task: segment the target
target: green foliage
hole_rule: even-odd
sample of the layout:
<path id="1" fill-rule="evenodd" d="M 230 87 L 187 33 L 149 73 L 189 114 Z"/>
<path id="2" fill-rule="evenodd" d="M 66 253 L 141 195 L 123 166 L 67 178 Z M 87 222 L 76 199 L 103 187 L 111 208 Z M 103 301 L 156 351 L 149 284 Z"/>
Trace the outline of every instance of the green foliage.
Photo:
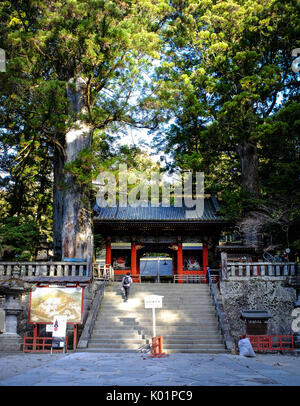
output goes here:
<path id="1" fill-rule="evenodd" d="M 20 220 L 20 217 L 10 217 L 5 219 L 5 223 L 0 224 L 0 243 L 1 257 L 5 260 L 21 261 L 30 260 L 35 254 L 39 239 L 39 231 L 35 222 L 31 219 Z"/>
<path id="2" fill-rule="evenodd" d="M 292 230 L 299 222 L 299 81 L 298 74 L 292 71 L 292 49 L 299 47 L 299 2 L 294 1 L 286 2 L 257 0 L 252 2 L 236 1 L 207 1 L 194 0 L 186 2 L 172 2 L 173 12 L 168 20 L 164 31 L 166 44 L 162 64 L 158 67 L 154 95 L 148 102 L 162 118 L 169 119 L 171 124 L 162 126 L 156 133 L 154 143 L 160 150 L 170 154 L 173 159 L 171 166 L 205 172 L 205 192 L 216 194 L 220 201 L 223 215 L 236 221 L 243 219 L 250 213 L 255 213 L 260 228 L 269 231 L 269 237 L 287 244 L 286 227 Z"/>

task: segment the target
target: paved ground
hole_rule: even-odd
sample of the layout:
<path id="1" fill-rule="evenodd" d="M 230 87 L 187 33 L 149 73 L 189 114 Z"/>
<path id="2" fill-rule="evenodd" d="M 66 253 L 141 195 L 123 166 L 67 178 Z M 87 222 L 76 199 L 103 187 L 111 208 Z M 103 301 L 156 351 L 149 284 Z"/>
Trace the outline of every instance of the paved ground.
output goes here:
<path id="1" fill-rule="evenodd" d="M 300 356 L 293 356 L 289 354 L 258 354 L 254 359 L 230 354 L 211 355 L 207 354 L 171 354 L 164 358 L 152 358 L 147 354 L 70 353 L 66 354 L 40 354 L 21 353 L 17 354 L 0 354 L 0 386 L 117 386 L 229 386 L 300 386 Z"/>

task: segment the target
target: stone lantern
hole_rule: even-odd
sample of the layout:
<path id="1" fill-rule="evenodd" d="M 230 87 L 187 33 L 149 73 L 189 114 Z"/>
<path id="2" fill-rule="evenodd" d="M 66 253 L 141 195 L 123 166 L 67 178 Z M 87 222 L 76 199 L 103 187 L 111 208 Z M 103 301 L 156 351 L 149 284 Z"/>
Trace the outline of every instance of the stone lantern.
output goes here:
<path id="1" fill-rule="evenodd" d="M 18 268 L 19 267 L 15 267 L 12 273 L 12 278 L 0 281 L 0 294 L 5 296 L 5 300 L 3 309 L 5 312 L 5 332 L 2 334 L 0 334 L 0 351 L 19 351 L 21 347 L 22 339 L 17 332 L 18 320 L 18 316 L 22 310 L 22 306 L 20 300 L 21 296 L 25 293 L 29 292 L 31 288 L 29 284 L 20 279 L 20 272 Z"/>

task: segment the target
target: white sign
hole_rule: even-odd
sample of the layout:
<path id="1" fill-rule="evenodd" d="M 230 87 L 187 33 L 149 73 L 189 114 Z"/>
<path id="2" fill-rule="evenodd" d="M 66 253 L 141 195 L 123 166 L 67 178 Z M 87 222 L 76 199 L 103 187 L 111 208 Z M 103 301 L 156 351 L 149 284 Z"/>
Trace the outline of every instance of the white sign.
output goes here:
<path id="1" fill-rule="evenodd" d="M 145 304 L 145 308 L 162 308 L 162 298 L 165 296 L 153 295 L 149 295 L 144 298 Z"/>
<path id="2" fill-rule="evenodd" d="M 49 332 L 53 333 L 53 324 L 46 324 L 46 332 Z"/>
<path id="3" fill-rule="evenodd" d="M 55 348 L 60 347 L 60 348 L 64 347 L 66 334 L 67 318 L 64 316 L 55 316 L 53 320 L 53 324 L 52 343 L 52 347 Z"/>

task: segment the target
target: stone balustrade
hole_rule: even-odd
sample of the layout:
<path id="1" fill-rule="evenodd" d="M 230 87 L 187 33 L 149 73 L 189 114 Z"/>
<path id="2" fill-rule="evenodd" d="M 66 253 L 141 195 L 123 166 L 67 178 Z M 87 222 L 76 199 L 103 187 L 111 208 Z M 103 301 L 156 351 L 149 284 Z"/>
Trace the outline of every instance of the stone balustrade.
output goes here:
<path id="1" fill-rule="evenodd" d="M 265 276 L 280 277 L 293 276 L 300 272 L 300 264 L 292 262 L 231 262 L 227 262 L 227 277 L 252 277 Z"/>
<path id="2" fill-rule="evenodd" d="M 89 268 L 89 264 L 86 262 L 69 262 L 63 261 L 65 262 L 0 262 L 0 277 L 12 277 L 15 270 L 20 271 L 20 278 L 29 277 L 39 277 L 43 276 L 54 277 L 86 277 L 90 275 Z"/>

